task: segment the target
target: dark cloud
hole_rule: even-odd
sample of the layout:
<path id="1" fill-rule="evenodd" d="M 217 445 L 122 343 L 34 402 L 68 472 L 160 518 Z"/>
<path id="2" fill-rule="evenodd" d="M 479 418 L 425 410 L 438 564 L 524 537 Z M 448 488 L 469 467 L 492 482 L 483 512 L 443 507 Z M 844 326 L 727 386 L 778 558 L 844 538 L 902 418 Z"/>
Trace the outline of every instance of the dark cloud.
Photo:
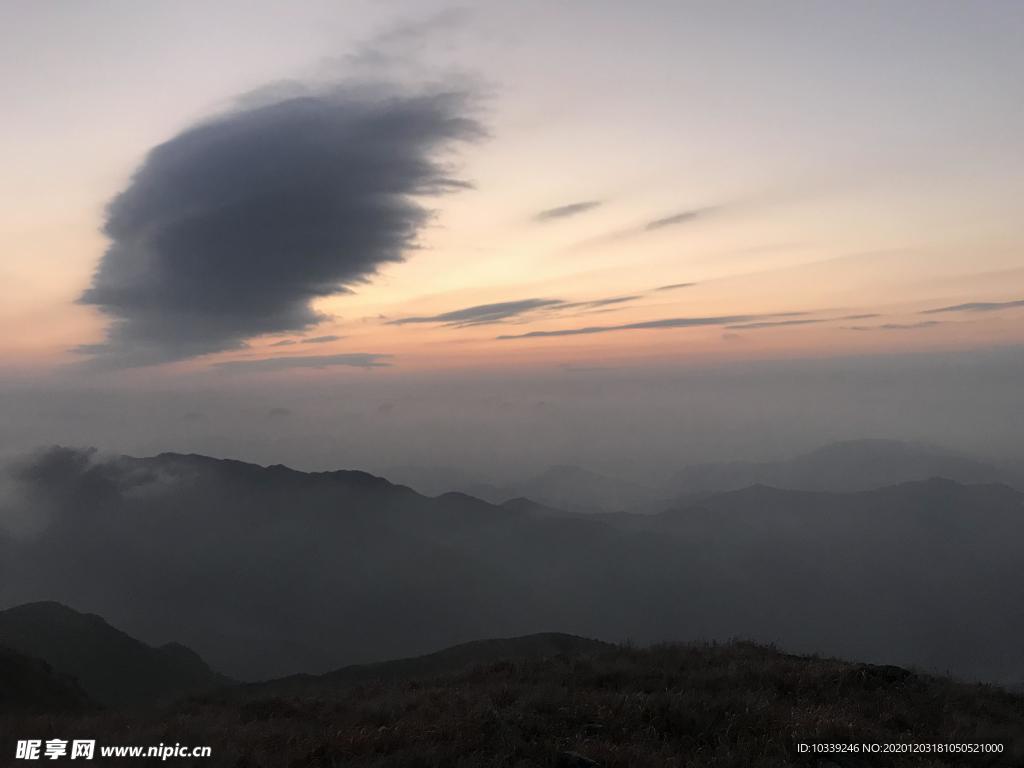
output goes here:
<path id="1" fill-rule="evenodd" d="M 266 415 L 268 419 L 279 419 L 291 417 L 292 413 L 290 409 L 283 407 L 275 407 L 268 410 Z"/>
<path id="2" fill-rule="evenodd" d="M 684 283 L 679 283 L 664 285 L 653 289 L 653 292 L 659 292 L 676 290 L 695 286 L 698 283 L 692 282 L 682 282 Z"/>
<path id="3" fill-rule="evenodd" d="M 941 321 L 921 321 L 923 322 L 905 323 L 890 323 L 873 326 L 848 326 L 845 330 L 862 331 L 887 330 L 892 330 L 896 331 L 903 330 L 909 330 L 934 326 L 944 323 Z"/>
<path id="4" fill-rule="evenodd" d="M 302 340 L 302 343 L 307 344 L 315 344 L 332 342 L 343 339 L 343 336 L 330 334 L 332 335 L 325 335 L 307 338 Z"/>
<path id="5" fill-rule="evenodd" d="M 295 340 L 289 339 L 285 339 L 273 343 L 268 346 L 275 347 L 288 346 L 296 344 Z"/>
<path id="6" fill-rule="evenodd" d="M 224 361 L 214 365 L 219 368 L 235 370 L 264 370 L 269 371 L 296 368 L 323 368 L 335 366 L 343 366 L 368 368 L 389 366 L 390 355 L 367 353 L 349 353 L 345 354 L 298 356 Z"/>
<path id="7" fill-rule="evenodd" d="M 566 218 L 589 211 L 601 205 L 603 201 L 595 200 L 581 201 L 544 210 L 535 215 L 534 219 L 539 222 L 545 222 L 553 220 Z"/>
<path id="8" fill-rule="evenodd" d="M 710 206 L 682 212 L 676 214 L 653 220 L 644 225 L 643 230 L 650 231 L 672 226 L 689 223 L 717 210 L 716 206 Z"/>
<path id="9" fill-rule="evenodd" d="M 324 319 L 310 307 L 314 299 L 343 291 L 372 277 L 381 265 L 402 260 L 431 214 L 418 198 L 467 186 L 453 177 L 438 155 L 456 142 L 480 136 L 480 128 L 470 116 L 469 97 L 460 93 L 400 95 L 365 85 L 307 94 L 238 109 L 192 126 L 150 151 L 126 188 L 109 204 L 104 231 L 111 242 L 80 302 L 98 307 L 112 319 L 105 342 L 80 349 L 97 361 L 120 365 L 160 363 L 238 347 L 251 336 L 304 330 Z"/>
<path id="10" fill-rule="evenodd" d="M 520 300 L 479 305 L 429 316 L 415 316 L 393 320 L 388 323 L 396 325 L 429 323 L 458 327 L 496 323 L 541 309 L 566 306 L 564 301 L 557 299 L 532 298 Z"/>
<path id="11" fill-rule="evenodd" d="M 921 314 L 933 314 L 949 312 L 986 312 L 1012 308 L 1024 307 L 1024 299 L 1004 302 L 972 302 L 923 311 Z"/>
<path id="12" fill-rule="evenodd" d="M 872 319 L 877 318 L 882 316 L 876 313 L 866 313 L 864 314 L 854 314 L 845 316 L 837 319 L 842 320 L 853 320 Z"/>
<path id="13" fill-rule="evenodd" d="M 815 324 L 826 322 L 824 319 L 792 319 L 794 320 L 771 321 L 764 321 L 726 326 L 728 330 L 746 330 L 768 328 L 784 326 L 789 326 Z"/>
<path id="14" fill-rule="evenodd" d="M 535 331 L 523 334 L 497 336 L 498 340 L 509 340 L 513 339 L 585 335 L 630 330 L 667 329 L 709 326 L 727 326 L 739 323 L 756 322 L 762 319 L 798 315 L 804 313 L 785 313 L 772 315 L 744 315 L 672 318 L 608 326 L 595 326 L 547 331 Z"/>

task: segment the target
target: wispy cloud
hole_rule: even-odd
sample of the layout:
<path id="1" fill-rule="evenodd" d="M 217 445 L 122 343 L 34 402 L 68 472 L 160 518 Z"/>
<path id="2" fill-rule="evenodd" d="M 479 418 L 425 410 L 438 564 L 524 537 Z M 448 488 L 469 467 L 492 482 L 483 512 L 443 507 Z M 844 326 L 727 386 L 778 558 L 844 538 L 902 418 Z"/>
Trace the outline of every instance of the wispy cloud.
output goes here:
<path id="1" fill-rule="evenodd" d="M 579 250 L 590 246 L 611 243 L 643 235 L 671 227 L 681 226 L 693 223 L 702 219 L 711 214 L 719 212 L 726 206 L 714 205 L 692 209 L 653 219 L 639 225 L 635 225 L 583 240 L 572 246 L 572 250 Z"/>
<path id="2" fill-rule="evenodd" d="M 796 319 L 792 320 L 772 321 L 765 321 L 733 325 L 726 326 L 728 330 L 747 330 L 787 326 L 792 326 L 814 324 L 826 322 L 826 319 Z"/>
<path id="3" fill-rule="evenodd" d="M 563 219 L 587 212 L 602 205 L 604 201 L 596 200 L 590 200 L 571 203 L 543 210 L 538 213 L 534 216 L 534 220 L 540 222 L 547 222 L 552 220 Z"/>
<path id="4" fill-rule="evenodd" d="M 615 325 L 593 326 L 545 331 L 535 331 L 522 334 L 497 336 L 498 340 L 586 335 L 633 330 L 674 329 L 707 326 L 726 326 L 743 323 L 757 322 L 766 319 L 806 314 L 796 312 L 767 315 L 742 315 L 671 318 Z"/>
<path id="5" fill-rule="evenodd" d="M 677 283 L 660 286 L 651 290 L 654 292 L 658 292 L 671 291 L 690 287 L 697 286 L 697 282 L 684 282 L 680 283 Z"/>
<path id="6" fill-rule="evenodd" d="M 692 222 L 718 210 L 718 206 L 709 206 L 685 211 L 652 220 L 647 223 L 643 226 L 643 231 L 651 231 Z"/>
<path id="7" fill-rule="evenodd" d="M 912 323 L 890 323 L 873 326 L 847 326 L 845 330 L 860 331 L 873 331 L 877 330 L 892 331 L 910 330 L 929 327 L 943 324 L 943 321 L 923 321 Z"/>
<path id="8" fill-rule="evenodd" d="M 222 369 L 239 370 L 272 371 L 299 368 L 324 368 L 338 366 L 369 368 L 389 366 L 392 355 L 368 353 L 350 353 L 346 354 L 301 356 L 293 356 L 226 361 L 217 363 L 214 366 Z"/>
<path id="9" fill-rule="evenodd" d="M 626 303 L 638 300 L 643 297 L 636 295 L 629 295 L 627 296 L 619 296 L 600 299 L 590 301 L 563 303 L 559 306 L 560 309 L 587 308 L 599 308 Z"/>
<path id="10" fill-rule="evenodd" d="M 384 28 L 368 39 L 346 58 L 349 67 L 366 70 L 373 73 L 389 69 L 422 66 L 424 55 L 430 47 L 442 42 L 451 42 L 452 32 L 466 25 L 472 15 L 468 8 L 455 6 L 446 8 L 427 16 L 404 20 Z"/>
<path id="11" fill-rule="evenodd" d="M 1013 300 L 1015 301 L 997 302 L 976 302 L 966 303 L 928 310 L 921 312 L 921 314 L 934 314 L 950 312 L 987 312 L 1013 308 L 1024 307 L 1024 300 Z"/>
<path id="12" fill-rule="evenodd" d="M 386 321 L 390 325 L 422 324 L 434 324 L 458 328 L 499 323 L 504 322 L 539 312 L 549 313 L 576 310 L 594 310 L 613 307 L 642 299 L 642 294 L 617 296 L 579 301 L 567 301 L 562 299 L 534 298 L 472 306 L 433 315 L 405 317 Z"/>
<path id="13" fill-rule="evenodd" d="M 303 339 L 301 343 L 308 344 L 316 344 L 332 342 L 343 339 L 344 337 L 339 335 L 335 335 L 325 335 Z"/>
<path id="14" fill-rule="evenodd" d="M 437 324 L 458 327 L 496 323 L 542 309 L 564 306 L 565 302 L 559 299 L 530 298 L 520 300 L 478 305 L 433 315 L 399 318 L 388 322 L 393 325 L 418 324 Z"/>

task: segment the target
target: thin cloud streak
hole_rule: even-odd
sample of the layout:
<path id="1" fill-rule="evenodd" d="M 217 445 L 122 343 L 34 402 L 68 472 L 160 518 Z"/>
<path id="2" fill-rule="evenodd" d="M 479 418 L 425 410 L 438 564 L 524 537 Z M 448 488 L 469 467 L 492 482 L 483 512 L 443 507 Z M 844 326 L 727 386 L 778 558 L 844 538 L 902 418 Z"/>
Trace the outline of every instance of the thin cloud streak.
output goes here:
<path id="1" fill-rule="evenodd" d="M 246 360 L 234 360 L 215 363 L 214 367 L 222 369 L 235 370 L 271 371 L 299 368 L 324 368 L 338 366 L 369 368 L 390 366 L 391 355 L 370 353 L 349 353 L 345 354 L 277 357 Z"/>
<path id="2" fill-rule="evenodd" d="M 387 321 L 392 325 L 421 324 L 438 324 L 454 327 L 461 327 L 496 323 L 541 309 L 564 306 L 565 302 L 559 299 L 530 298 L 521 300 L 478 305 L 434 315 L 408 317 Z"/>
<path id="3" fill-rule="evenodd" d="M 587 335 L 632 330 L 672 329 L 709 326 L 727 326 L 740 323 L 757 322 L 763 319 L 801 315 L 806 313 L 797 312 L 766 315 L 744 315 L 672 318 L 616 325 L 595 326 L 547 331 L 536 331 L 515 335 L 502 335 L 495 338 L 499 340 Z"/>
<path id="4" fill-rule="evenodd" d="M 987 312 L 1013 308 L 1024 307 L 1024 299 L 1004 302 L 973 302 L 933 309 L 924 311 L 920 313 L 926 315 L 950 312 Z"/>
<path id="5" fill-rule="evenodd" d="M 701 208 L 685 211 L 650 221 L 643 226 L 643 231 L 647 232 L 678 225 L 690 223 L 694 221 L 718 210 L 718 206 L 709 206 Z"/>
<path id="6" fill-rule="evenodd" d="M 572 217 L 592 210 L 603 204 L 603 201 L 597 200 L 590 200 L 588 201 L 582 201 L 547 209 L 539 212 L 534 216 L 534 220 L 538 222 L 545 222 Z"/>
<path id="7" fill-rule="evenodd" d="M 560 312 L 564 310 L 590 310 L 611 307 L 639 300 L 643 295 L 626 295 L 591 300 L 571 302 L 560 299 L 532 298 L 473 306 L 433 315 L 408 317 L 387 321 L 390 325 L 425 324 L 434 324 L 458 328 L 501 323 L 537 312 Z"/>
<path id="8" fill-rule="evenodd" d="M 638 300 L 643 297 L 636 295 L 630 295 L 628 296 L 621 296 L 589 301 L 566 303 L 561 304 L 559 308 L 563 309 L 580 308 L 597 308 L 626 303 Z"/>
<path id="9" fill-rule="evenodd" d="M 641 236 L 651 232 L 675 226 L 681 226 L 699 221 L 709 214 L 720 212 L 724 207 L 720 205 L 714 205 L 694 209 L 651 220 L 639 226 L 635 226 L 586 239 L 571 246 L 571 250 L 579 250 L 589 246 L 615 242 L 626 239 Z"/>
<path id="10" fill-rule="evenodd" d="M 725 326 L 729 330 L 748 330 L 787 326 L 793 326 L 813 324 L 817 324 L 827 322 L 827 319 L 795 319 L 797 320 L 769 321 L 757 322 Z"/>
<path id="11" fill-rule="evenodd" d="M 874 326 L 849 326 L 845 327 L 846 330 L 859 331 L 873 331 L 877 330 L 892 331 L 911 330 L 935 326 L 945 324 L 944 321 L 924 321 L 913 323 L 890 323 Z"/>
<path id="12" fill-rule="evenodd" d="M 665 285 L 654 288 L 651 292 L 663 292 L 676 290 L 696 286 L 697 282 L 684 282 L 682 283 L 678 283 Z"/>

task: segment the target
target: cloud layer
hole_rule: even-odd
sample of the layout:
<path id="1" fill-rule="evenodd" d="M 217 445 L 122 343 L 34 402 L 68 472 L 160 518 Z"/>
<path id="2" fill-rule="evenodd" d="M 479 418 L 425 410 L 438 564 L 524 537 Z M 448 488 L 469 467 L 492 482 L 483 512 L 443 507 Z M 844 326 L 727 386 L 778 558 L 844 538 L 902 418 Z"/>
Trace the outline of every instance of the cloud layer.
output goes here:
<path id="1" fill-rule="evenodd" d="M 112 319 L 105 341 L 79 350 L 99 361 L 123 366 L 166 362 L 242 346 L 246 339 L 263 334 L 306 330 L 323 319 L 310 306 L 314 299 L 347 290 L 372 276 L 382 264 L 403 260 L 430 213 L 417 198 L 463 187 L 439 157 L 455 143 L 480 135 L 464 93 L 396 95 L 377 88 L 355 87 L 289 97 L 220 115 L 187 129 L 150 152 L 125 189 L 110 203 L 104 230 L 111 242 L 80 302 L 98 307 Z"/>

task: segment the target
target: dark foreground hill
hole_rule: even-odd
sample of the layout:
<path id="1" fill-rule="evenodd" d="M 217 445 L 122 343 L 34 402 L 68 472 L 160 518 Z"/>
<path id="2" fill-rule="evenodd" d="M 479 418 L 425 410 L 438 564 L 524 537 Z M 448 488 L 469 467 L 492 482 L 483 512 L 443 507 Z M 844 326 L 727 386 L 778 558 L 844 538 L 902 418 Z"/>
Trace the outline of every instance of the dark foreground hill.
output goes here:
<path id="1" fill-rule="evenodd" d="M 96 707 L 73 677 L 58 673 L 46 662 L 25 655 L 6 647 L 0 646 L 0 716 L 7 715 L 44 714 L 88 711 Z"/>
<path id="2" fill-rule="evenodd" d="M 81 613 L 55 602 L 39 602 L 0 611 L 0 644 L 41 660 L 62 675 L 75 679 L 93 701 L 106 706 L 119 706 L 174 699 L 186 694 L 209 690 L 230 683 L 228 679 L 213 672 L 193 651 L 174 643 L 157 648 L 149 646 L 112 627 L 99 616 Z"/>
<path id="3" fill-rule="evenodd" d="M 560 766 L 731 768 L 790 766 L 821 768 L 872 766 L 1019 766 L 1024 764 L 1024 698 L 992 687 L 959 683 L 898 668 L 794 656 L 746 643 L 711 646 L 610 647 L 562 638 L 562 651 L 509 659 L 502 656 L 534 638 L 520 638 L 490 647 L 495 657 L 441 673 L 428 662 L 414 669 L 408 661 L 378 665 L 374 674 L 354 680 L 328 676 L 312 695 L 256 697 L 239 701 L 216 693 L 159 710 L 78 716 L 0 718 L 0 754 L 13 754 L 9 734 L 24 738 L 95 738 L 100 745 L 179 743 L 213 748 L 210 760 L 174 759 L 174 765 L 241 768 L 385 768 L 493 768 L 553 768 Z M 798 744 L 906 745 L 995 744 L 988 753 L 804 754 Z"/>

